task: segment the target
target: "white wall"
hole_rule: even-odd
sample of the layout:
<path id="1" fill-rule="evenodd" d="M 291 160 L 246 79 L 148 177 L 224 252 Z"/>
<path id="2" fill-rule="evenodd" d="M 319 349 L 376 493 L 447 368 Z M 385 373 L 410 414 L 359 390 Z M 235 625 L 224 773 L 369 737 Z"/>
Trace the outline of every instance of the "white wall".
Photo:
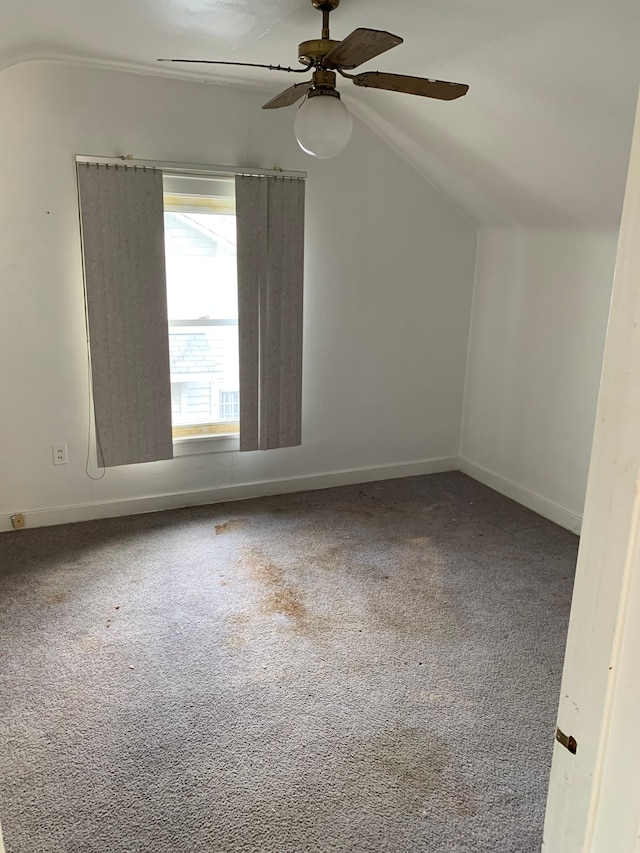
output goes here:
<path id="1" fill-rule="evenodd" d="M 34 62 L 12 67 L 0 73 L 0 191 L 0 293 L 0 347 L 2 416 L 0 420 L 0 530 L 9 528 L 8 513 L 24 511 L 29 525 L 213 499 L 210 489 L 220 489 L 220 496 L 280 490 L 292 484 L 233 491 L 233 486 L 364 469 L 342 477 L 343 482 L 431 469 L 429 460 L 447 460 L 432 467 L 451 467 L 458 451 L 475 248 L 475 229 L 365 126 L 357 121 L 349 148 L 335 160 L 317 163 L 300 152 L 292 136 L 293 110 L 261 112 L 263 97 L 251 91 L 47 62 Z M 308 169 L 303 447 L 252 454 L 216 453 L 110 470 L 96 483 L 85 475 L 89 405 L 74 161 L 75 154 L 114 156 L 123 152 L 150 159 Z M 52 466 L 51 444 L 68 443 L 69 466 Z"/>
<path id="2" fill-rule="evenodd" d="M 523 230 L 515 228 L 487 228 L 480 231 L 469 350 L 461 453 L 463 470 L 569 528 L 578 531 L 583 507 L 618 235 L 617 230 Z"/>

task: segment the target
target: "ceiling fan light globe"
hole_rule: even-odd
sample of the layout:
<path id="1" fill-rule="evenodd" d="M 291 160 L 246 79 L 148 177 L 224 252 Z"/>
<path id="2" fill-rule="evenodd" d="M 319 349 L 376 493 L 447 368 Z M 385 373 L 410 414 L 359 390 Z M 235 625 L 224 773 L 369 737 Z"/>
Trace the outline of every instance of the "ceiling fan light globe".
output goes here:
<path id="1" fill-rule="evenodd" d="M 299 145 L 303 151 L 319 159 L 327 159 L 337 155 L 345 148 L 351 136 L 352 130 L 352 121 L 351 114 L 339 98 L 331 94 L 316 94 L 305 99 L 297 111 L 294 123 L 294 132 Z"/>

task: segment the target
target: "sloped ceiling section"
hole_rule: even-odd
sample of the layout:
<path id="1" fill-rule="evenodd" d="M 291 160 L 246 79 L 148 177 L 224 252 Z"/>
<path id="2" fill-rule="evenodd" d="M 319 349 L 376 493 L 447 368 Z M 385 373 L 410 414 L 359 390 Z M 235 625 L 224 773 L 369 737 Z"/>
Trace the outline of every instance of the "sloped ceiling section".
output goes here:
<path id="1" fill-rule="evenodd" d="M 635 0 L 344 0 L 332 16 L 332 38 L 342 38 L 357 26 L 385 29 L 404 37 L 406 43 L 365 66 L 363 70 L 384 70 L 469 83 L 468 96 L 448 104 L 405 95 L 358 89 L 345 81 L 341 89 L 348 106 L 479 224 L 514 224 L 536 227 L 615 227 L 619 219 L 640 74 L 640 4 Z M 124 0 L 90 4 L 83 0 L 4 0 L 0 38 L 0 68 L 30 59 L 57 58 L 212 81 L 231 80 L 275 93 L 293 82 L 289 74 L 253 69 L 158 66 L 157 57 L 186 57 L 297 65 L 297 43 L 320 35 L 320 16 L 308 0 Z M 293 123 L 294 108 L 282 111 L 282 121 Z"/>

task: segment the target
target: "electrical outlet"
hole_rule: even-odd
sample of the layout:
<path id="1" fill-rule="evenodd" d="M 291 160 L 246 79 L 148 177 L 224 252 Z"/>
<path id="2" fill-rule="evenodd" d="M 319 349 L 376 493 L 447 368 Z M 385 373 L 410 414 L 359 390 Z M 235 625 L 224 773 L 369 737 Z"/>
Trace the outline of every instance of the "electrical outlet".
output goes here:
<path id="1" fill-rule="evenodd" d="M 17 513 L 10 516 L 12 525 L 14 529 L 20 529 L 24 528 L 26 523 L 24 515 L 21 513 Z"/>
<path id="2" fill-rule="evenodd" d="M 52 445 L 53 463 L 55 465 L 63 465 L 68 463 L 67 446 L 66 444 L 62 444 L 58 445 Z"/>

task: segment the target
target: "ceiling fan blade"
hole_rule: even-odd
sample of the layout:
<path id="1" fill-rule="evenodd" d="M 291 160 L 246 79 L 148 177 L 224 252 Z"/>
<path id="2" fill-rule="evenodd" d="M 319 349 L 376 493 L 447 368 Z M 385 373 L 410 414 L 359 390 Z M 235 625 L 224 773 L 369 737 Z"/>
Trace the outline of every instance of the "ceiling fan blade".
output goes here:
<path id="1" fill-rule="evenodd" d="M 453 100 L 467 94 L 469 85 L 389 73 L 373 72 L 365 72 L 354 76 L 348 75 L 355 85 L 405 93 L 443 100 Z"/>
<path id="2" fill-rule="evenodd" d="M 324 57 L 324 65 L 328 68 L 340 67 L 341 68 L 352 69 L 390 49 L 402 43 L 403 39 L 388 32 L 362 28 L 358 28 L 345 38 Z"/>
<path id="3" fill-rule="evenodd" d="M 308 65 L 301 68 L 295 68 L 276 65 L 270 65 L 241 62 L 202 60 L 190 59 L 169 59 L 163 58 L 156 61 L 161 62 L 189 63 L 194 64 L 209 64 L 265 68 L 271 70 L 283 71 L 295 73 L 306 73 L 312 65 Z"/>
<path id="4" fill-rule="evenodd" d="M 275 109 L 292 105 L 306 95 L 313 85 L 312 81 L 296 84 L 280 93 L 274 98 L 267 103 L 263 105 L 262 109 Z"/>

